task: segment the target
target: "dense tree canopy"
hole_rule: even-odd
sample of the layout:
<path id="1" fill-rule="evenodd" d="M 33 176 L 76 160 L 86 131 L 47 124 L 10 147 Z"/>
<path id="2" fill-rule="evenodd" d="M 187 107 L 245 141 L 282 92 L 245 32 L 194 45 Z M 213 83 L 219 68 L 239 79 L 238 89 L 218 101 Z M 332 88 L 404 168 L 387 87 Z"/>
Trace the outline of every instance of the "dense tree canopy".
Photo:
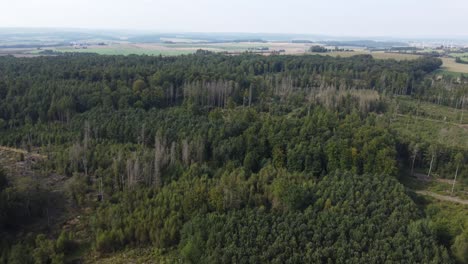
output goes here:
<path id="1" fill-rule="evenodd" d="M 448 105 L 459 104 L 464 87 L 456 86 L 451 90 L 443 89 L 427 75 L 442 65 L 439 59 L 425 57 L 411 61 L 377 60 L 365 55 L 344 58 L 325 56 L 265 56 L 246 54 L 231 56 L 200 51 L 195 54 L 175 57 L 127 56 L 101 56 L 89 54 L 76 54 L 31 58 L 0 57 L 0 144 L 43 152 L 48 157 L 37 166 L 41 172 L 63 175 L 67 185 L 62 189 L 73 209 L 91 209 L 86 227 L 89 236 L 79 240 L 98 254 L 109 254 L 135 247 L 153 247 L 190 263 L 360 263 L 364 262 L 451 263 L 465 243 L 464 236 L 447 244 L 441 243 L 437 233 L 396 178 L 405 166 L 426 167 L 429 163 L 435 171 L 457 169 L 461 174 L 467 171 L 465 150 L 443 151 L 441 146 L 431 146 L 414 138 L 403 138 L 391 127 L 393 106 L 388 98 L 405 94 L 426 101 L 436 100 L 442 92 L 452 96 L 441 103 Z M 0 234 L 9 234 L 2 241 L 0 263 L 60 263 L 66 260 L 75 244 L 72 232 L 66 230 L 46 235 L 37 233 L 15 237 L 25 215 L 39 217 L 48 212 L 51 191 L 36 184 L 20 188 L 0 171 Z"/>

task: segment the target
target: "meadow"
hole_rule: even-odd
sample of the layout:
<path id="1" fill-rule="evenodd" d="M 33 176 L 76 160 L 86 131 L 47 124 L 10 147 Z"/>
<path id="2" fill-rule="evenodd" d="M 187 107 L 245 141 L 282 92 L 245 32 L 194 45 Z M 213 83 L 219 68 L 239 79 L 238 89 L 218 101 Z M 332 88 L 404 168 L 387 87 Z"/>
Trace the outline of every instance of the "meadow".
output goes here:
<path id="1" fill-rule="evenodd" d="M 462 110 L 442 105 L 439 105 L 427 102 L 422 101 L 416 102 L 406 97 L 397 97 L 398 104 L 399 110 L 399 114 L 408 114 L 412 111 L 415 111 L 414 115 L 420 115 L 435 122 L 450 123 L 454 123 L 454 125 L 464 125 L 468 124 L 468 117 L 466 111 L 462 114 Z"/>
<path id="2" fill-rule="evenodd" d="M 157 55 L 169 56 L 173 56 L 194 53 L 191 51 L 176 49 L 173 50 L 169 49 L 147 49 L 133 45 L 112 45 L 108 46 L 91 46 L 85 49 L 76 49 L 72 47 L 68 47 L 58 48 L 54 51 L 61 52 L 68 52 L 91 53 L 96 53 L 102 55 L 133 55 L 131 54 L 140 55 L 152 55 L 159 56 Z"/>
<path id="3" fill-rule="evenodd" d="M 464 73 L 468 73 L 468 64 L 463 64 L 455 62 L 455 59 L 453 58 L 441 58 L 443 62 L 443 63 L 442 67 L 443 71 L 449 72 Z"/>

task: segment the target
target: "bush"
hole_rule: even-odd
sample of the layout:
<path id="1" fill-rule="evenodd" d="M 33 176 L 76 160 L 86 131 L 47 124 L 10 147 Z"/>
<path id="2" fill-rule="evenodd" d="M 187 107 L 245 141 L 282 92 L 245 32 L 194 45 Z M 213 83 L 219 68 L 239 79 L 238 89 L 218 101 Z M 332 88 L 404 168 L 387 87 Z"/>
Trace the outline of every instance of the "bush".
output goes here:
<path id="1" fill-rule="evenodd" d="M 72 234 L 66 231 L 62 231 L 59 236 L 56 242 L 56 248 L 57 252 L 65 253 L 69 253 L 73 248 L 73 247 L 75 244 L 73 240 Z"/>

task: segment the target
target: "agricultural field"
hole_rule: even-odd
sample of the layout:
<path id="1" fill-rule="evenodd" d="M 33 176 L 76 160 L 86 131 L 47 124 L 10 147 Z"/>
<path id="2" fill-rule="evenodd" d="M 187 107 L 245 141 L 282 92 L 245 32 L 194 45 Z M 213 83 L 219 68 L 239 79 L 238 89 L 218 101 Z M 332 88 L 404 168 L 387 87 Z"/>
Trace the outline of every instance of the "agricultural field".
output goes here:
<path id="1" fill-rule="evenodd" d="M 267 48 L 271 51 L 285 50 L 284 54 L 304 54 L 309 47 L 305 44 L 281 43 L 260 43 L 246 42 L 244 43 L 215 43 L 211 44 L 203 43 L 177 43 L 173 44 L 153 43 L 120 44 L 114 44 L 106 46 L 90 46 L 86 49 L 76 49 L 72 47 L 60 47 L 53 50 L 60 52 L 90 52 L 108 55 L 124 55 L 135 54 L 140 55 L 144 54 L 149 55 L 163 55 L 168 56 L 173 55 L 190 54 L 195 52 L 200 49 L 207 50 L 214 52 L 243 52 L 256 49 Z"/>
<path id="2" fill-rule="evenodd" d="M 442 69 L 444 71 L 449 72 L 464 73 L 468 73 L 468 64 L 463 64 L 455 62 L 455 59 L 453 58 L 447 58 L 443 57 L 445 58 L 441 58 L 443 62 Z"/>
<path id="3" fill-rule="evenodd" d="M 468 52 L 464 52 L 466 53 L 450 53 L 449 56 L 454 57 L 468 57 Z"/>
<path id="4" fill-rule="evenodd" d="M 136 45 L 122 45 L 118 45 L 100 46 L 90 46 L 85 49 L 76 49 L 72 47 L 62 47 L 54 49 L 54 51 L 59 52 L 67 52 L 90 53 L 96 53 L 102 55 L 132 55 L 130 54 L 139 55 L 154 55 L 173 56 L 193 53 L 192 51 L 181 49 L 166 49 L 162 48 L 158 49 L 152 49 L 140 47 Z"/>
<path id="5" fill-rule="evenodd" d="M 173 44 L 163 43 L 114 43 L 102 46 L 98 45 L 90 45 L 85 48 L 75 48 L 71 46 L 59 46 L 51 48 L 33 49 L 0 49 L 0 54 L 12 54 L 16 56 L 35 56 L 46 50 L 52 50 L 56 52 L 64 52 L 95 53 L 105 55 L 128 55 L 132 54 L 139 55 L 154 55 L 173 56 L 193 53 L 200 49 L 216 52 L 221 52 L 236 53 L 248 51 L 255 51 L 264 48 L 268 48 L 267 52 L 278 51 L 282 51 L 281 54 L 294 55 L 313 54 L 337 57 L 335 56 L 348 57 L 364 54 L 370 54 L 377 59 L 385 59 L 406 60 L 415 59 L 421 56 L 410 54 L 378 52 L 371 52 L 361 47 L 344 47 L 354 51 L 342 51 L 323 53 L 310 53 L 308 50 L 312 44 L 308 43 L 272 42 L 237 42 L 215 43 L 191 42 L 174 42 Z M 335 47 L 327 47 L 331 49 Z"/>

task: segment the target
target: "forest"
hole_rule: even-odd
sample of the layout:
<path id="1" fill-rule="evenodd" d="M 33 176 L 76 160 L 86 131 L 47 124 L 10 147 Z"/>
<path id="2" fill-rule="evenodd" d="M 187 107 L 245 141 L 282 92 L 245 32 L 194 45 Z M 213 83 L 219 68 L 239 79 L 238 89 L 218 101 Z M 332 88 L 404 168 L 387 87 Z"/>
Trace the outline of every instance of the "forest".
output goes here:
<path id="1" fill-rule="evenodd" d="M 443 63 L 439 58 L 425 57 L 414 60 L 378 60 L 367 54 L 344 58 L 318 55 L 279 55 L 265 56 L 246 53 L 234 57 L 200 50 L 193 54 L 174 57 L 152 56 L 111 56 L 74 53 L 30 58 L 0 57 L 0 147 L 25 150 L 8 159 L 0 157 L 0 196 L 0 263 L 96 263 L 141 248 L 148 263 L 468 263 L 468 220 L 465 207 L 453 209 L 442 207 L 418 195 L 405 182 L 424 172 L 429 177 L 445 180 L 456 175 L 455 192 L 468 184 L 468 149 L 466 137 L 468 98 L 468 76 L 439 78 L 435 73 Z M 441 119 L 445 135 L 422 121 Z M 11 162 L 24 165 L 25 174 L 12 169 Z M 429 111 L 429 106 L 444 110 Z"/>

